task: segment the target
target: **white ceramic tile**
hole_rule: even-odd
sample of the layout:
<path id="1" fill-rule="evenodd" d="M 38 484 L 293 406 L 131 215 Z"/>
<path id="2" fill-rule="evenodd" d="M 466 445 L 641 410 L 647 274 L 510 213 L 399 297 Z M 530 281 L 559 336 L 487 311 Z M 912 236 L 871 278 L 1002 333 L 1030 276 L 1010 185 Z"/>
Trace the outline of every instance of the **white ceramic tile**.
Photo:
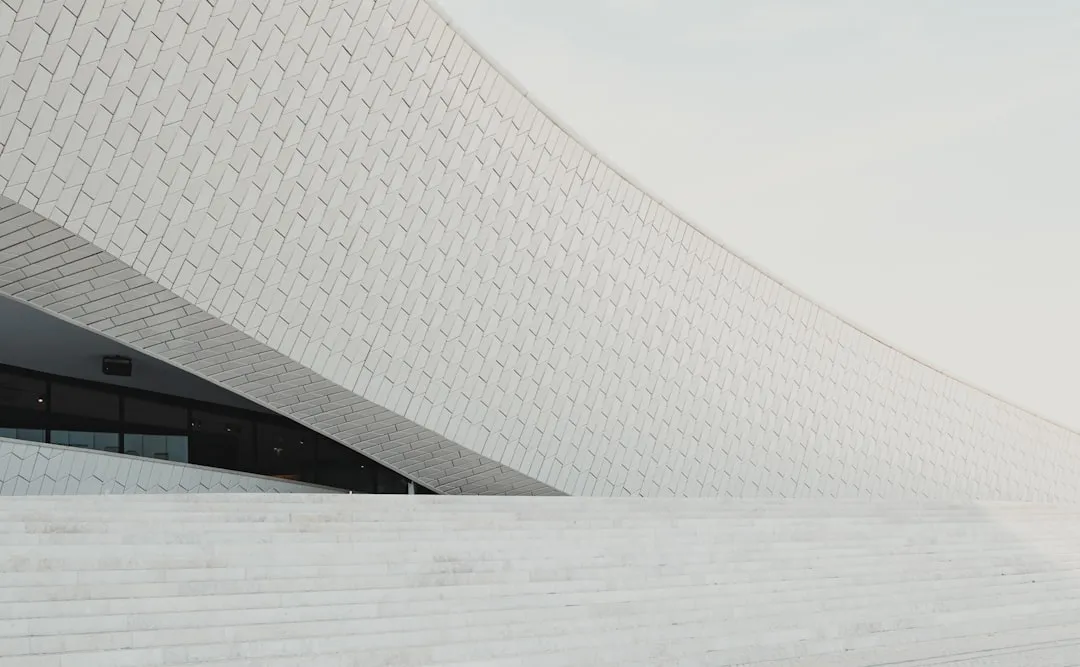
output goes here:
<path id="1" fill-rule="evenodd" d="M 358 416 L 374 410 L 415 423 L 451 464 L 405 464 L 417 480 L 447 492 L 691 493 L 788 495 L 803 487 L 819 494 L 1076 500 L 1080 495 L 1080 437 L 930 370 L 846 325 L 714 244 L 584 148 L 498 73 L 421 0 L 380 3 L 283 0 L 261 7 L 246 2 L 130 3 L 119 5 L 60 0 L 0 6 L 0 192 L 13 219 L 0 222 L 0 289 L 222 383 L 368 454 L 408 461 L 413 441 L 381 432 Z M 499 485 L 470 486 L 468 465 L 493 465 Z M 148 303 L 133 299 L 131 289 L 147 289 Z M 299 394 L 327 399 L 300 406 Z M 254 376 L 256 361 L 274 362 Z"/>

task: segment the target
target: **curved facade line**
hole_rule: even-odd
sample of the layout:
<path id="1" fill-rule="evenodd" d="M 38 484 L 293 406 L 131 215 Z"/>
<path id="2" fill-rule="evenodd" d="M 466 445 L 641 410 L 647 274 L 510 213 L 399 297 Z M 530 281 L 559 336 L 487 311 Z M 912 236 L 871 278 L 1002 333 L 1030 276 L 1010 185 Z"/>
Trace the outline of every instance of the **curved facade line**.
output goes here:
<path id="1" fill-rule="evenodd" d="M 606 164 L 624 180 L 688 225 L 708 240 L 729 252 L 797 297 L 804 299 L 861 333 L 927 367 L 988 396 L 1019 408 L 1035 417 L 1076 433 L 1080 431 L 1061 422 L 1047 417 L 1036 410 L 1017 403 L 949 371 L 944 370 L 934 363 L 889 341 L 887 337 L 880 335 L 854 318 L 824 304 L 741 252 L 658 193 L 594 146 L 559 115 L 530 93 L 528 88 L 487 51 L 435 0 L 423 0 L 430 4 L 431 8 L 505 79 L 545 115 L 564 133 L 578 143 L 591 154 Z"/>
<path id="2" fill-rule="evenodd" d="M 1063 501 L 1080 498 L 1080 435 L 983 393 L 883 344 L 775 280 L 677 216 L 564 130 L 422 0 L 254 3 L 115 6 L 71 0 L 0 16 L 0 143 L 0 290 L 212 380 L 309 426 L 432 488 L 449 493 L 564 493 L 588 495 L 972 498 Z"/>

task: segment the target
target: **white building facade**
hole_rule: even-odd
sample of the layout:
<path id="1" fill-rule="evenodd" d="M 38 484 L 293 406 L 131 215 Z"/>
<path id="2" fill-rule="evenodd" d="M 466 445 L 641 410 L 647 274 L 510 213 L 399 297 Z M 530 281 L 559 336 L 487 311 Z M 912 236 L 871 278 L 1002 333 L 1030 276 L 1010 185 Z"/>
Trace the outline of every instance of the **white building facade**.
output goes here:
<path id="1" fill-rule="evenodd" d="M 706 236 L 622 175 L 542 110 L 423 0 L 183 1 L 24 0 L 16 10 L 0 2 L 0 294 L 156 361 L 175 367 L 361 454 L 414 482 L 442 493 L 686 496 L 958 498 L 1080 502 L 1080 436 L 936 371 L 860 331 L 777 282 Z M 21 326 L 10 317 L 0 334 Z"/>

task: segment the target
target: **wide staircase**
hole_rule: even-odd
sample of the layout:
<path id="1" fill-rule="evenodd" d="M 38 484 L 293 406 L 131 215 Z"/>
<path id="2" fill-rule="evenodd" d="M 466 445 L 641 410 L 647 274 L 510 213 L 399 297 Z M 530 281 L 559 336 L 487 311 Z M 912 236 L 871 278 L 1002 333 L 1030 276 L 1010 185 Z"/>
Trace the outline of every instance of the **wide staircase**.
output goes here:
<path id="1" fill-rule="evenodd" d="M 1014 504 L 882 503 L 812 500 L 782 501 L 211 494 L 4 498 L 0 503 L 0 667 L 144 667 L 164 665 L 360 667 L 381 666 L 810 665 L 844 666 L 973 665 L 1061 667 L 1080 664 L 1080 508 Z"/>

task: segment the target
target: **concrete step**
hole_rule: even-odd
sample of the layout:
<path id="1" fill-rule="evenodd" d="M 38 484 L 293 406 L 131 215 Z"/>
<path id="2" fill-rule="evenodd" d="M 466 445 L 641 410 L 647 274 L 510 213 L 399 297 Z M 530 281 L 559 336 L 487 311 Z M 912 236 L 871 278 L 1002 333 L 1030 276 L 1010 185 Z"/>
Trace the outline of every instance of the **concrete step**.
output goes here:
<path id="1" fill-rule="evenodd" d="M 85 583 L 108 572 L 130 572 L 142 570 L 205 570 L 223 572 L 249 572 L 255 569 L 303 567 L 315 561 L 321 567 L 371 564 L 373 571 L 390 572 L 408 566 L 408 571 L 447 564 L 460 570 L 476 571 L 485 564 L 503 564 L 504 569 L 531 568 L 560 556 L 559 544 L 507 544 L 494 541 L 481 543 L 418 545 L 408 552 L 397 552 L 387 544 L 290 545 L 290 549 L 258 548 L 242 545 L 219 545 L 202 549 L 197 545 L 135 546 L 117 550 L 112 547 L 51 547 L 49 557 L 35 558 L 34 547 L 22 547 L 0 559 L 0 581 L 11 586 L 21 575 L 35 573 L 56 574 L 75 573 L 77 582 Z M 634 548 L 634 544 L 619 544 L 605 550 L 601 544 L 588 549 L 577 543 L 563 553 L 575 567 L 608 567 L 621 564 L 710 563 L 726 572 L 777 572 L 790 566 L 820 573 L 833 571 L 848 572 L 862 564 L 895 568 L 909 565 L 926 570 L 955 564 L 958 568 L 990 567 L 1021 565 L 1031 560 L 1031 555 L 1021 547 L 1000 544 L 983 549 L 971 548 L 944 549 L 923 545 L 908 546 L 887 545 L 887 553 L 876 552 L 872 547 L 828 548 L 823 547 L 795 553 L 783 550 L 733 550 L 710 545 L 691 544 L 679 549 Z M 1046 545 L 1042 555 L 1075 562 L 1077 550 Z M 29 577 L 31 586 L 41 584 L 37 577 Z"/>
<path id="2" fill-rule="evenodd" d="M 1077 508 L 992 504 L 713 501 L 336 496 L 221 496 L 18 498 L 0 505 L 0 667 L 127 665 L 477 665 L 806 665 L 935 664 L 962 655 L 999 665 L 1066 664 L 1080 634 L 1080 516 Z"/>
<path id="3" fill-rule="evenodd" d="M 426 528 L 452 525 L 466 527 L 485 527 L 491 525 L 525 525 L 577 527 L 604 526 L 645 528 L 656 527 L 691 529 L 696 527 L 709 528 L 722 523 L 734 527 L 773 527 L 787 529 L 809 524 L 839 530 L 852 526 L 893 526 L 898 528 L 931 525 L 947 525 L 987 528 L 990 519 L 993 526 L 1041 524 L 1056 524 L 1080 518 L 1080 514 L 1071 514 L 1020 517 L 996 516 L 968 517 L 944 514 L 928 518 L 833 517 L 826 520 L 803 517 L 752 517 L 719 514 L 675 519 L 657 515 L 603 517 L 577 514 L 565 516 L 526 517 L 514 515 L 431 515 L 376 513 L 230 512 L 224 509 L 212 512 L 197 512 L 193 510 L 178 510 L 176 515 L 169 514 L 170 525 L 161 525 L 163 512 L 142 512 L 115 510 L 70 515 L 46 510 L 27 512 L 7 511 L 2 519 L 4 526 L 62 530 L 87 529 L 116 525 L 117 512 L 123 511 L 123 519 L 129 523 L 166 530 L 172 526 L 190 527 L 193 523 L 223 527 L 266 523 L 281 527 L 302 526 L 314 529 L 324 524 L 374 526 L 389 524 Z"/>
<path id="4" fill-rule="evenodd" d="M 122 545 L 134 548 L 142 546 L 316 544 L 375 544 L 406 541 L 447 542 L 490 539 L 493 533 L 505 540 L 542 540 L 574 533 L 587 542 L 640 542 L 646 537 L 653 541 L 691 538 L 720 547 L 750 540 L 778 547 L 821 543 L 824 528 L 802 525 L 786 528 L 779 526 L 739 526 L 717 525 L 722 531 L 710 530 L 705 526 L 686 528 L 657 526 L 650 528 L 594 525 L 582 527 L 517 523 L 505 526 L 494 525 L 485 527 L 447 525 L 426 527 L 382 523 L 369 525 L 339 524 L 315 530 L 285 524 L 277 531 L 263 523 L 255 530 L 239 529 L 229 530 L 214 526 L 192 527 L 185 531 L 174 525 L 164 530 L 127 522 L 114 525 L 108 530 L 37 531 L 23 532 L 14 526 L 0 530 L 0 554 L 14 552 L 23 547 L 53 546 L 62 549 L 69 546 L 113 548 Z M 948 524 L 939 526 L 931 537 L 924 527 L 890 527 L 883 543 L 901 545 L 962 545 L 992 539 L 1000 531 Z M 828 543 L 838 548 L 865 543 L 866 535 L 883 532 L 880 526 L 860 525 L 826 531 Z M 1080 529 L 1065 527 L 1052 543 L 1072 544 Z"/>
<path id="5" fill-rule="evenodd" d="M 397 554 L 382 545 L 348 544 L 325 545 L 319 544 L 293 545 L 286 549 L 258 549 L 241 545 L 217 545 L 202 550 L 193 545 L 168 545 L 164 547 L 51 547 L 56 552 L 45 558 L 35 558 L 32 547 L 20 547 L 17 553 L 0 555 L 0 577 L 27 572 L 93 572 L 170 569 L 214 569 L 300 566 L 315 559 L 324 564 L 373 563 L 377 568 L 391 558 L 398 563 L 458 563 L 461 568 L 484 562 L 521 563 L 521 567 L 529 568 L 538 562 L 559 558 L 557 546 L 536 544 L 532 550 L 493 541 L 435 550 L 435 545 L 420 545 Z M 980 566 L 993 567 L 1022 565 L 1028 558 L 1023 549 L 1010 546 L 997 546 L 993 549 L 958 549 L 955 554 L 936 553 L 933 547 L 888 545 L 889 553 L 879 555 L 867 547 L 804 549 L 798 552 L 732 553 L 732 559 L 725 559 L 725 550 L 693 545 L 680 553 L 670 550 L 660 553 L 666 561 L 675 562 L 680 558 L 704 555 L 719 568 L 737 568 L 742 571 L 766 571 L 796 566 L 823 572 L 847 570 L 868 561 L 873 566 L 896 568 L 911 562 L 922 569 L 955 563 L 964 568 Z M 633 545 L 618 545 L 594 561 L 596 568 L 633 561 Z M 1078 551 L 1047 547 L 1048 557 L 1075 556 Z M 571 563 L 592 553 L 577 549 Z M 91 581 L 88 574 L 82 581 Z"/>
<path id="6" fill-rule="evenodd" d="M 720 513 L 675 519 L 669 516 L 647 514 L 606 517 L 586 514 L 527 516 L 512 514 L 396 514 L 385 512 L 331 512 L 263 511 L 196 511 L 202 508 L 177 510 L 175 515 L 163 511 L 141 512 L 112 508 L 107 510 L 72 513 L 44 509 L 31 511 L 9 510 L 5 512 L 2 523 L 13 528 L 68 530 L 91 529 L 115 525 L 115 515 L 121 511 L 126 522 L 165 530 L 172 526 L 188 527 L 192 524 L 205 524 L 222 527 L 265 523 L 280 527 L 294 525 L 315 528 L 324 524 L 374 526 L 388 523 L 407 526 L 434 527 L 450 525 L 481 527 L 489 525 L 558 525 L 570 527 L 609 526 L 627 526 L 642 527 L 659 526 L 685 528 L 708 527 L 723 523 L 733 526 L 771 526 L 787 528 L 810 522 L 820 527 L 842 529 L 850 525 L 883 526 L 948 525 L 986 527 L 989 518 L 997 525 L 1055 523 L 1080 518 L 1080 514 L 1014 516 L 1006 515 L 964 516 L 952 514 L 924 517 L 831 517 L 827 518 L 748 516 Z M 170 524 L 161 524 L 163 513 L 169 516 Z"/>
<path id="7" fill-rule="evenodd" d="M 619 590 L 634 586 L 640 589 L 655 586 L 710 586 L 732 596 L 752 596 L 758 599 L 809 599 L 836 592 L 873 590 L 879 595 L 918 594 L 919 587 L 956 592 L 968 587 L 1005 594 L 1009 585 L 1037 591 L 1046 586 L 1062 586 L 1071 583 L 1071 576 L 1080 566 L 1066 571 L 1040 571 L 1033 567 L 1000 567 L 974 572 L 957 567 L 952 571 L 926 572 L 916 568 L 886 576 L 868 566 L 848 573 L 817 577 L 793 570 L 778 573 L 774 579 L 760 572 L 745 576 L 717 575 L 715 565 L 701 564 L 682 567 L 654 567 L 624 566 L 583 570 L 511 571 L 413 574 L 357 577 L 326 577 L 338 583 L 335 587 L 320 579 L 272 579 L 264 578 L 160 584 L 121 585 L 99 597 L 91 596 L 110 584 L 66 587 L 78 591 L 66 593 L 58 586 L 42 589 L 29 586 L 5 590 L 3 616 L 15 618 L 56 614 L 62 609 L 79 609 L 81 613 L 95 613 L 124 608 L 155 609 L 183 609 L 198 605 L 208 609 L 255 604 L 249 596 L 263 596 L 264 604 L 274 604 L 274 595 L 287 595 L 294 603 L 324 591 L 347 593 L 361 590 L 373 601 L 391 598 L 410 600 L 418 596 L 491 596 L 503 591 L 519 591 L 528 586 L 563 585 L 569 590 Z M 148 597 L 121 598 L 119 592 Z M 304 582 L 313 582 L 309 590 L 304 590 Z M 634 583 L 647 578 L 647 584 Z"/>
<path id="8" fill-rule="evenodd" d="M 920 628 L 884 633 L 866 638 L 785 641 L 798 633 L 778 634 L 772 643 L 747 646 L 715 635 L 704 639 L 684 637 L 675 641 L 646 643 L 644 647 L 633 643 L 618 645 L 604 636 L 592 641 L 574 638 L 563 647 L 553 646 L 528 654 L 515 653 L 512 663 L 504 658 L 439 662 L 445 667 L 496 667 L 510 664 L 540 667 L 571 667 L 582 664 L 651 666 L 660 664 L 693 667 L 704 665 L 753 665 L 757 667 L 817 667 L 837 665 L 841 667 L 907 667 L 932 665 L 965 666 L 984 664 L 979 658 L 994 660 L 985 664 L 1000 667 L 1043 667 L 1044 662 L 1027 660 L 1035 654 L 1049 665 L 1076 666 L 1076 620 L 1066 616 L 1063 623 L 1061 618 L 1050 618 L 1033 623 L 1023 619 L 1009 627 L 982 632 L 977 625 L 954 625 L 944 632 Z M 393 665 L 400 663 L 389 651 L 365 653 L 370 664 Z M 208 663 L 219 667 L 253 667 L 254 662 L 241 659 Z M 313 665 L 340 665 L 332 655 Z M 866 648 L 862 645 L 883 638 L 885 643 Z M 265 665 L 285 665 L 281 659 L 270 659 Z M 966 649 L 971 646 L 980 646 L 975 652 Z"/>
<path id="9" fill-rule="evenodd" d="M 810 596 L 855 585 L 867 595 L 895 594 L 895 588 L 906 589 L 914 584 L 931 584 L 936 590 L 943 591 L 972 586 L 995 591 L 1018 585 L 1065 585 L 1080 577 L 1080 558 L 1067 565 L 1059 562 L 1053 571 L 1047 572 L 1036 564 L 1028 567 L 928 571 L 922 568 L 898 569 L 882 572 L 880 568 L 847 569 L 843 578 L 819 576 L 803 568 L 769 571 L 766 576 L 717 572 L 714 562 L 692 563 L 644 568 L 638 565 L 612 565 L 600 567 L 572 568 L 557 562 L 538 562 L 529 568 L 473 568 L 469 571 L 424 572 L 417 568 L 415 572 L 389 574 L 351 566 L 320 569 L 321 576 L 275 576 L 289 573 L 282 567 L 275 572 L 243 572 L 248 578 L 150 583 L 97 583 L 19 586 L 0 589 L 0 604 L 75 601 L 146 600 L 235 595 L 394 589 L 411 590 L 437 586 L 458 588 L 475 587 L 479 595 L 487 595 L 490 586 L 565 581 L 626 585 L 644 572 L 652 572 L 650 582 L 656 582 L 667 576 L 689 579 L 693 585 L 725 587 L 725 594 L 733 596 L 762 595 L 783 592 L 796 596 Z M 156 571 L 144 571 L 158 579 Z"/>
<path id="10" fill-rule="evenodd" d="M 711 592 L 671 589 L 588 592 L 567 596 L 566 605 L 557 608 L 543 602 L 553 594 L 473 599 L 462 605 L 458 600 L 419 601 L 408 606 L 381 607 L 346 602 L 294 606 L 245 610 L 240 618 L 229 610 L 151 614 L 135 623 L 110 616 L 98 618 L 57 618 L 39 622 L 28 618 L 26 627 L 32 638 L 31 650 L 36 653 L 131 647 L 133 633 L 154 645 L 209 642 L 216 632 L 224 638 L 246 636 L 264 639 L 320 636 L 326 633 L 354 635 L 410 628 L 421 630 L 466 622 L 472 627 L 503 625 L 518 617 L 535 621 L 553 617 L 590 618 L 642 613 L 646 601 L 664 612 L 668 623 L 689 623 L 704 616 L 711 622 L 733 626 L 741 623 L 770 628 L 803 614 L 802 626 L 817 628 L 826 634 L 839 622 L 857 624 L 876 608 L 874 601 L 850 593 L 792 604 L 781 599 L 741 605 L 722 605 L 725 597 Z M 893 602 L 889 616 L 865 625 L 865 631 L 872 633 L 905 627 L 932 616 L 938 622 L 969 616 L 1005 616 L 1026 613 L 1035 608 L 1041 613 L 1075 611 L 1077 603 L 1075 591 L 1051 593 L 1033 590 L 1005 595 L 979 595 L 942 601 L 928 591 L 919 597 L 908 595 Z M 17 646 L 24 637 L 16 636 L 9 642 Z M 254 625 L 253 634 L 241 630 Z M 6 642 L 0 639 L 0 653 Z M 771 613 L 767 605 L 777 605 Z"/>
<path id="11" fill-rule="evenodd" d="M 647 599 L 654 604 L 647 608 L 630 600 L 602 601 L 588 608 L 577 607 L 492 610 L 432 613 L 417 605 L 410 616 L 342 617 L 343 606 L 283 620 L 271 613 L 255 613 L 239 625 L 232 619 L 223 630 L 224 615 L 208 615 L 208 625 L 171 625 L 142 622 L 122 632 L 51 634 L 30 637 L 30 650 L 43 654 L 51 646 L 61 653 L 71 653 L 88 644 L 95 650 L 143 647 L 128 644 L 136 634 L 145 645 L 166 648 L 185 646 L 203 659 L 231 657 L 223 652 L 246 650 L 238 644 L 274 641 L 274 647 L 251 646 L 246 649 L 272 656 L 298 649 L 297 641 L 343 637 L 372 649 L 384 645 L 388 635 L 397 635 L 407 646 L 416 641 L 423 645 L 430 634 L 457 631 L 462 635 L 486 638 L 509 633 L 517 637 L 537 638 L 565 632 L 568 628 L 586 626 L 593 631 L 616 631 L 630 626 L 642 630 L 656 625 L 685 626 L 720 623 L 739 633 L 725 642 L 702 640 L 713 649 L 759 645 L 762 637 L 809 642 L 835 641 L 841 635 L 849 643 L 863 639 L 866 645 L 876 645 L 875 635 L 938 627 L 944 623 L 1007 623 L 1036 609 L 1033 603 L 1002 603 L 991 608 L 966 606 L 928 605 L 901 608 L 889 619 L 868 624 L 863 609 L 847 608 L 830 612 L 828 622 L 813 615 L 800 617 L 784 612 L 745 614 L 746 609 L 734 608 L 719 614 L 716 608 L 703 608 L 696 599 L 678 595 L 667 598 L 654 596 Z M 1041 614 L 1078 616 L 1080 600 L 1051 601 L 1037 607 Z"/>
<path id="12" fill-rule="evenodd" d="M 877 517 L 929 517 L 938 514 L 979 517 L 991 513 L 1012 513 L 1053 516 L 1077 513 L 1077 506 L 993 502 L 954 503 L 942 502 L 851 501 L 816 499 L 798 500 L 798 507 L 790 506 L 792 501 L 737 499 L 719 501 L 715 499 L 603 498 L 553 498 L 368 495 L 298 494 L 222 494 L 193 495 L 157 494 L 82 496 L 85 509 L 123 507 L 130 511 L 174 511 L 178 508 L 201 511 L 267 511 L 275 513 L 287 510 L 309 513 L 328 512 L 388 512 L 398 516 L 414 513 L 462 516 L 471 513 L 531 516 L 579 515 L 593 513 L 605 516 L 630 515 L 639 516 L 660 515 L 685 517 L 726 515 L 791 517 L 795 516 L 834 517 L 872 516 Z M 61 511 L 76 509 L 64 502 L 67 496 L 25 496 L 5 498 L 5 506 L 12 510 L 54 509 Z"/>
<path id="13" fill-rule="evenodd" d="M 47 522 L 110 520 L 120 510 L 133 522 L 152 523 L 166 516 L 180 523 L 216 522 L 223 523 L 275 522 L 284 523 L 304 522 L 309 523 L 333 522 L 348 523 L 410 522 L 425 523 L 460 522 L 473 525 L 489 522 L 561 522 L 585 526 L 591 521 L 618 525 L 629 520 L 636 524 L 697 525 L 736 520 L 745 524 L 755 522 L 784 524 L 800 521 L 815 521 L 827 525 L 862 520 L 876 525 L 893 524 L 981 523 L 991 519 L 1001 523 L 1040 521 L 1058 521 L 1080 518 L 1080 513 L 1034 514 L 1028 516 L 1005 513 L 964 514 L 941 512 L 925 516 L 879 516 L 845 515 L 822 518 L 811 514 L 787 516 L 758 515 L 722 512 L 691 514 L 674 519 L 661 513 L 614 513 L 609 516 L 598 515 L 594 512 L 556 512 L 540 515 L 506 512 L 464 512 L 460 514 L 445 512 L 415 512 L 399 513 L 369 510 L 330 512 L 303 511 L 267 508 L 208 508 L 194 507 L 173 510 L 162 508 L 97 508 L 92 512 L 74 513 L 47 509 L 11 509 L 5 515 L 4 520 Z"/>
<path id="14" fill-rule="evenodd" d="M 912 513 L 940 510 L 960 512 L 979 512 L 987 508 L 1028 509 L 1032 511 L 1053 511 L 1070 506 L 1052 503 L 1030 503 L 999 501 L 881 500 L 810 498 L 798 500 L 800 507 L 791 509 L 789 499 L 761 498 L 638 498 L 487 496 L 466 496 L 335 494 L 252 494 L 248 493 L 156 494 L 129 494 L 81 496 L 97 504 L 113 503 L 128 506 L 149 506 L 177 502 L 188 506 L 233 503 L 251 506 L 262 504 L 311 508 L 315 507 L 386 506 L 405 510 L 420 507 L 455 508 L 459 511 L 477 510 L 547 512 L 571 508 L 605 508 L 609 511 L 670 511 L 674 508 L 684 511 L 711 509 L 765 512 L 807 512 L 827 506 L 833 511 L 854 514 L 868 514 L 868 507 L 887 508 L 898 513 Z M 62 506 L 66 496 L 42 496 L 11 496 L 5 501 L 25 506 Z M 199 495 L 200 501 L 188 501 L 188 495 Z"/>
<path id="15" fill-rule="evenodd" d="M 808 498 L 804 499 L 766 498 L 689 498 L 685 497 L 647 498 L 619 496 L 613 498 L 561 496 L 538 497 L 526 496 L 447 496 L 419 495 L 415 496 L 352 494 L 282 494 L 228 493 L 200 494 L 192 501 L 192 494 L 178 493 L 159 493 L 128 496 L 122 494 L 83 496 L 96 502 L 144 503 L 149 504 L 174 500 L 188 505 L 245 500 L 250 503 L 268 502 L 309 506 L 316 504 L 339 506 L 343 503 L 399 505 L 397 499 L 406 498 L 415 505 L 455 506 L 513 508 L 556 507 L 562 505 L 593 505 L 617 509 L 628 506 L 648 505 L 657 509 L 669 509 L 673 507 L 716 507 L 720 504 L 727 508 L 803 509 L 814 506 L 857 510 L 868 505 L 897 508 L 906 511 L 917 511 L 927 508 L 975 509 L 986 506 L 1039 509 L 1064 507 L 1058 503 L 985 500 L 960 501 L 956 500 L 881 499 L 869 500 L 862 498 Z M 22 496 L 9 498 L 14 502 L 27 504 L 42 503 L 61 503 L 71 496 Z M 792 502 L 797 502 L 800 508 L 791 508 Z"/>
<path id="16" fill-rule="evenodd" d="M 142 640 L 153 645 L 58 652 L 63 664 L 157 665 L 174 664 L 201 664 L 216 660 L 291 657 L 298 661 L 312 655 L 343 653 L 353 655 L 356 664 L 387 664 L 410 666 L 501 659 L 507 664 L 517 656 L 579 649 L 586 656 L 643 655 L 643 649 L 660 664 L 669 659 L 691 655 L 708 656 L 708 664 L 743 664 L 809 655 L 843 653 L 847 647 L 872 649 L 900 639 L 911 642 L 972 637 L 988 628 L 992 633 L 1019 627 L 1029 629 L 1080 623 L 1080 602 L 1048 606 L 1035 621 L 1029 617 L 1034 605 L 1011 605 L 990 610 L 916 615 L 871 627 L 864 622 L 865 613 L 832 614 L 831 625 L 779 614 L 754 618 L 719 616 L 709 609 L 689 609 L 678 599 L 669 601 L 662 609 L 644 609 L 639 605 L 627 605 L 622 614 L 496 614 L 491 623 L 470 623 L 474 618 L 457 616 L 457 623 L 443 624 L 440 619 L 455 618 L 415 615 L 406 622 L 375 620 L 362 625 L 343 624 L 329 617 L 323 620 L 324 633 L 311 636 L 302 634 L 309 626 L 295 625 L 300 637 L 280 636 L 281 627 L 238 628 L 223 641 L 182 644 L 160 644 L 164 638 L 198 637 L 205 627 L 186 634 L 175 630 L 153 633 Z M 22 656 L 10 656 L 1 666 L 16 665 Z M 370 660 L 381 654 L 391 661 Z M 719 626 L 726 629 L 721 635 L 714 632 Z"/>
<path id="17" fill-rule="evenodd" d="M 681 568 L 615 568 L 608 570 L 550 572 L 545 578 L 508 577 L 505 573 L 490 573 L 478 581 L 471 574 L 430 577 L 425 585 L 417 575 L 351 580 L 336 577 L 337 586 L 317 585 L 311 590 L 274 586 L 266 579 L 225 582 L 189 594 L 159 595 L 152 587 L 128 587 L 127 593 L 143 596 L 89 598 L 31 599 L 38 591 L 27 591 L 31 596 L 14 595 L 0 611 L 0 620 L 129 614 L 147 614 L 180 611 L 270 608 L 280 603 L 284 591 L 291 607 L 341 603 L 346 598 L 350 604 L 376 604 L 393 601 L 443 600 L 449 598 L 495 597 L 534 594 L 642 590 L 660 587 L 697 587 L 725 595 L 753 596 L 756 601 L 796 603 L 808 599 L 818 600 L 831 596 L 860 598 L 871 589 L 895 602 L 906 597 L 920 598 L 928 591 L 948 591 L 956 598 L 968 596 L 968 591 L 982 597 L 987 590 L 1000 597 L 1014 594 L 1013 588 L 1024 594 L 1051 595 L 1069 580 L 1054 576 L 1002 576 L 997 568 L 968 576 L 931 579 L 922 573 L 913 573 L 906 578 L 852 577 L 825 579 L 808 577 L 764 578 L 753 581 L 728 581 L 721 575 L 711 575 L 704 566 Z M 645 574 L 649 577 L 637 582 L 632 577 Z"/>

